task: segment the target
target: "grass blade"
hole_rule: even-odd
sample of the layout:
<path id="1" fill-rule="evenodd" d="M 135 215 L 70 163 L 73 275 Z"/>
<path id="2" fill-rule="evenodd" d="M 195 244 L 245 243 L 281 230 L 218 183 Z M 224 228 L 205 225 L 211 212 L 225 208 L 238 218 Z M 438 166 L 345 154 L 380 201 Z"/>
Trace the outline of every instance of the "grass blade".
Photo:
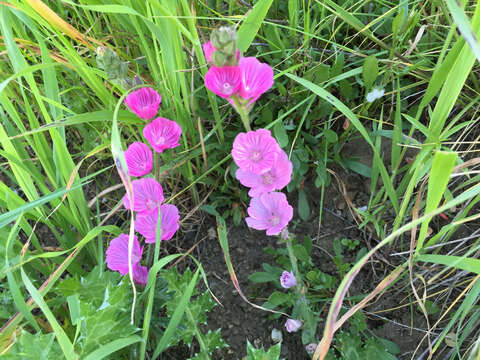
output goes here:
<path id="1" fill-rule="evenodd" d="M 241 25 L 238 30 L 238 49 L 242 52 L 248 51 L 247 50 L 257 34 L 264 19 L 273 1 L 274 0 L 259 0 L 255 5 L 251 11 L 246 17 Z"/>
<path id="2" fill-rule="evenodd" d="M 59 344 L 62 349 L 64 355 L 67 360 L 76 360 L 77 358 L 74 352 L 74 348 L 68 337 L 65 332 L 56 319 L 55 316 L 50 309 L 40 293 L 34 286 L 22 268 L 20 269 L 21 273 L 22 279 L 27 289 L 34 300 L 40 308 L 46 317 L 48 321 L 54 332 Z"/>
<path id="3" fill-rule="evenodd" d="M 174 334 L 177 327 L 182 319 L 189 302 L 194 289 L 198 280 L 200 269 L 197 269 L 184 294 L 180 300 L 177 307 L 174 312 L 170 321 L 153 354 L 152 358 L 156 359 L 161 352 L 167 347 L 171 339 Z"/>

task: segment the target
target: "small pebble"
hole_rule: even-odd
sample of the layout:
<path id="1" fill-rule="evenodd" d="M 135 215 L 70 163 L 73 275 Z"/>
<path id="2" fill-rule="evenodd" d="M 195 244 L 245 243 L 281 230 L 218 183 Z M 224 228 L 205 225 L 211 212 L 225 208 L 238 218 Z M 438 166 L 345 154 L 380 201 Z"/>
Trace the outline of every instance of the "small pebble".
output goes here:
<path id="1" fill-rule="evenodd" d="M 281 342 L 283 339 L 282 332 L 279 330 L 275 328 L 273 328 L 271 334 L 272 341 L 275 343 Z"/>

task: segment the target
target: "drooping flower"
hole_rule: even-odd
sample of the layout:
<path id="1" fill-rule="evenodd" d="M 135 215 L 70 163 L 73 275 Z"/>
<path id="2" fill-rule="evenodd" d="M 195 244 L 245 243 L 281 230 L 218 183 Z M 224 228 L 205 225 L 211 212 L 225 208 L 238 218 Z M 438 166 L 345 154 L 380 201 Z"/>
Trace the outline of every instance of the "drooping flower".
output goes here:
<path id="1" fill-rule="evenodd" d="M 177 207 L 171 204 L 165 204 L 160 207 L 161 215 L 161 240 L 170 240 L 178 229 L 179 227 L 179 213 Z M 158 220 L 158 211 L 153 211 L 151 212 L 138 214 L 134 224 L 135 230 L 145 237 L 145 243 L 155 243 Z"/>
<path id="2" fill-rule="evenodd" d="M 250 131 L 246 133 L 239 133 L 235 138 L 232 149 L 232 156 L 236 164 L 243 170 L 256 174 L 262 174 L 268 172 L 274 165 L 281 149 L 276 141 L 271 135 L 270 130 L 260 129 L 255 131 Z"/>
<path id="3" fill-rule="evenodd" d="M 143 178 L 141 179 L 133 180 L 132 182 L 134 202 L 133 206 L 133 210 L 137 212 L 149 212 L 159 207 L 164 199 L 163 190 L 162 186 L 155 180 L 151 178 Z M 123 204 L 126 209 L 130 209 L 131 207 L 130 201 L 127 194 L 123 197 Z"/>
<path id="4" fill-rule="evenodd" d="M 371 103 L 380 98 L 384 95 L 385 91 L 384 89 L 379 88 L 375 88 L 367 94 L 366 97 L 367 102 Z"/>
<path id="5" fill-rule="evenodd" d="M 278 192 L 272 192 L 270 193 L 265 193 L 257 197 L 251 199 L 249 207 L 247 211 L 249 216 L 245 219 L 249 227 L 259 230 L 266 230 L 267 236 L 277 235 L 285 228 L 293 216 L 293 208 L 289 205 L 285 194 Z"/>
<path id="6" fill-rule="evenodd" d="M 280 278 L 280 282 L 282 287 L 287 289 L 291 287 L 293 287 L 297 285 L 296 279 L 293 273 L 293 271 L 288 272 L 284 270 Z"/>
<path id="7" fill-rule="evenodd" d="M 121 234 L 110 242 L 109 246 L 106 251 L 106 261 L 107 267 L 111 270 L 120 272 L 121 275 L 125 275 L 129 272 L 128 265 L 128 244 L 129 236 L 126 234 Z M 136 283 L 144 285 L 146 282 L 146 278 L 148 275 L 148 269 L 145 267 L 140 265 L 143 249 L 140 245 L 136 235 L 133 239 L 133 244 L 131 257 L 132 261 L 132 272 L 133 278 Z"/>
<path id="8" fill-rule="evenodd" d="M 299 328 L 300 329 L 303 324 L 302 321 L 294 319 L 288 319 L 285 324 L 286 331 L 290 333 L 292 332 L 296 332 Z"/>
<path id="9" fill-rule="evenodd" d="M 139 117 L 146 120 L 153 118 L 158 112 L 159 106 L 161 102 L 161 97 L 157 91 L 152 88 L 145 87 L 135 91 L 131 93 L 125 98 L 124 102 L 130 109 L 133 112 Z"/>
<path id="10" fill-rule="evenodd" d="M 239 67 L 235 66 L 228 66 L 220 67 L 212 66 L 207 72 L 204 79 L 206 87 L 213 92 L 219 96 L 224 98 L 228 98 L 232 96 L 237 93 L 241 85 L 241 80 L 240 71 Z"/>
<path id="11" fill-rule="evenodd" d="M 255 57 L 242 57 L 239 62 L 239 66 L 241 74 L 241 86 L 239 92 L 239 96 L 245 100 L 249 100 L 248 106 L 257 100 L 260 96 L 271 88 L 273 84 L 273 70 L 268 64 L 259 62 Z"/>
<path id="12" fill-rule="evenodd" d="M 262 174 L 257 174 L 238 168 L 235 175 L 242 185 L 251 188 L 248 194 L 249 196 L 254 197 L 258 196 L 264 193 L 282 189 L 291 181 L 292 168 L 292 164 L 288 158 L 287 154 L 282 150 L 280 150 L 279 155 L 276 160 L 276 161 L 270 170 Z"/>
<path id="13" fill-rule="evenodd" d="M 124 154 L 130 176 L 142 176 L 148 174 L 152 169 L 153 165 L 152 152 L 149 147 L 145 144 L 141 142 L 133 142 L 127 149 Z"/>
<path id="14" fill-rule="evenodd" d="M 317 347 L 317 344 L 315 343 L 311 343 L 305 346 L 305 348 L 306 352 L 311 355 L 312 354 L 314 353 Z"/>
<path id="15" fill-rule="evenodd" d="M 211 62 L 213 53 L 214 52 L 216 51 L 215 47 L 212 45 L 211 41 L 207 41 L 209 42 L 202 44 L 202 46 L 206 60 L 208 61 L 206 62 Z"/>
<path id="16" fill-rule="evenodd" d="M 182 131 L 181 127 L 174 121 L 169 120 L 165 118 L 158 117 L 146 126 L 143 131 L 144 136 L 152 147 L 156 152 L 160 153 L 169 148 L 174 148 L 179 145 L 179 139 L 181 135 Z"/>

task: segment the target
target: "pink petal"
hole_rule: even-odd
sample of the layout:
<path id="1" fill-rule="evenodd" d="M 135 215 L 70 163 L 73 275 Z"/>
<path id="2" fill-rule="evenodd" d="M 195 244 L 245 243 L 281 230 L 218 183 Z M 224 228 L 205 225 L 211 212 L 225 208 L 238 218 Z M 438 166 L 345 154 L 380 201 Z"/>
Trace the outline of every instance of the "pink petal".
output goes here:
<path id="1" fill-rule="evenodd" d="M 178 209 L 175 205 L 170 204 L 166 204 L 161 206 L 162 218 L 162 240 L 170 240 L 179 228 L 179 218 L 180 218 L 179 214 Z"/>
<path id="2" fill-rule="evenodd" d="M 271 136 L 270 131 L 264 129 L 260 129 L 255 131 L 250 131 L 246 133 L 239 133 L 234 141 L 232 149 L 232 156 L 236 164 L 243 170 L 256 174 L 262 174 L 270 170 L 275 163 L 281 149 L 275 139 Z"/>
<path id="3" fill-rule="evenodd" d="M 241 84 L 240 69 L 236 66 L 230 66 L 220 67 L 212 66 L 207 72 L 204 79 L 206 87 L 213 92 L 219 96 L 224 98 L 228 98 L 232 96 L 237 93 L 240 88 Z"/>
<path id="4" fill-rule="evenodd" d="M 273 70 L 268 64 L 260 63 L 255 57 L 245 57 L 240 59 L 239 63 L 239 67 L 241 71 L 241 79 L 242 85 L 238 94 L 244 99 L 251 99 L 251 103 L 257 100 L 260 96 L 271 88 L 273 84 Z"/>
<path id="5" fill-rule="evenodd" d="M 174 148 L 179 145 L 179 139 L 181 135 L 182 131 L 181 127 L 175 122 L 162 117 L 158 117 L 146 126 L 143 131 L 144 136 L 152 147 L 156 152 L 160 153 L 169 148 Z"/>
<path id="6" fill-rule="evenodd" d="M 286 186 L 291 180 L 292 164 L 283 150 L 280 150 L 279 156 L 277 158 L 275 163 L 270 170 L 262 174 L 255 174 L 239 168 L 237 170 L 235 175 L 242 185 L 251 188 L 248 195 L 252 197 L 256 197 L 262 194 L 276 190 L 280 190 Z"/>
<path id="7" fill-rule="evenodd" d="M 150 119 L 154 117 L 157 113 L 161 102 L 161 97 L 158 92 L 151 88 L 145 87 L 147 88 L 142 88 L 131 93 L 125 98 L 124 102 L 130 109 L 133 112 L 139 117 L 143 119 Z"/>
<path id="8" fill-rule="evenodd" d="M 157 208 L 163 202 L 164 198 L 163 193 L 163 189 L 159 183 L 155 180 L 151 178 L 143 178 L 141 179 L 133 180 L 132 183 L 133 189 L 134 203 L 133 210 L 139 212 L 145 212 L 151 211 Z M 130 202 L 126 194 L 123 199 L 123 204 L 126 209 L 130 209 Z"/>
<path id="9" fill-rule="evenodd" d="M 112 240 L 109 245 L 106 251 L 106 261 L 107 267 L 111 270 L 115 271 L 119 271 L 124 276 L 128 271 L 128 244 L 129 236 L 126 234 L 122 234 Z M 136 235 L 134 237 L 133 241 L 132 256 L 132 266 L 136 265 L 140 262 L 143 252 L 143 248 L 141 248 Z"/>
<path id="10" fill-rule="evenodd" d="M 148 269 L 144 266 L 138 265 L 138 264 L 132 269 L 133 271 L 133 280 L 138 284 L 143 286 L 146 285 L 148 278 L 148 273 L 149 273 Z"/>
<path id="11" fill-rule="evenodd" d="M 278 192 L 272 192 L 266 193 L 252 199 L 247 210 L 250 217 L 245 218 L 249 227 L 260 230 L 266 230 L 267 236 L 277 235 L 286 227 L 293 216 L 293 208 L 288 203 L 285 194 Z"/>
<path id="12" fill-rule="evenodd" d="M 149 147 L 145 144 L 140 142 L 133 142 L 124 153 L 129 173 L 132 176 L 142 176 L 148 174 L 152 169 L 153 165 L 153 161 L 152 152 Z"/>
<path id="13" fill-rule="evenodd" d="M 158 211 L 153 211 L 151 212 L 138 214 L 134 224 L 135 230 L 145 237 L 145 243 L 155 243 L 156 239 L 156 233 L 158 221 Z M 179 214 L 176 206 L 169 204 L 165 204 L 160 207 L 160 210 L 162 215 L 161 222 L 161 240 L 170 240 L 178 229 L 179 227 Z"/>
<path id="14" fill-rule="evenodd" d="M 202 44 L 202 46 L 206 60 L 208 61 L 206 62 L 212 62 L 212 56 L 214 51 L 216 51 L 211 42 L 212 41 L 208 41 L 207 43 Z"/>

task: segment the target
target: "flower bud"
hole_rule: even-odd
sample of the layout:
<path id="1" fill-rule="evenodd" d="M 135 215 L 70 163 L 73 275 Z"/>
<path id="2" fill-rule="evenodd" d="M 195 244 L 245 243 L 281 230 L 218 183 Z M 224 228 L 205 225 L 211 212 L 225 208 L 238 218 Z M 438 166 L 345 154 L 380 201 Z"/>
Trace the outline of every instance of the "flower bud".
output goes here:
<path id="1" fill-rule="evenodd" d="M 132 81 L 127 78 L 128 67 L 127 63 L 122 61 L 114 51 L 107 47 L 99 46 L 96 50 L 96 59 L 97 65 L 100 69 L 104 70 L 109 80 L 113 83 L 121 86 L 125 88 L 130 88 L 132 85 Z"/>
<path id="2" fill-rule="evenodd" d="M 223 26 L 218 29 L 213 30 L 211 36 L 212 45 L 218 50 L 223 50 L 225 46 L 226 46 L 232 43 L 236 44 L 237 40 L 237 36 L 236 32 L 233 27 Z"/>
<path id="3" fill-rule="evenodd" d="M 282 287 L 287 289 L 291 287 L 293 287 L 297 285 L 296 279 L 293 273 L 294 272 L 290 272 L 284 271 L 283 272 L 280 278 L 280 282 Z"/>
<path id="4" fill-rule="evenodd" d="M 290 333 L 292 332 L 296 332 L 299 328 L 300 329 L 303 324 L 302 321 L 294 319 L 288 319 L 285 324 L 286 331 Z"/>
<path id="5" fill-rule="evenodd" d="M 305 346 L 305 348 L 306 352 L 311 355 L 312 354 L 315 352 L 317 345 L 316 343 L 311 343 Z"/>
<path id="6" fill-rule="evenodd" d="M 212 56 L 212 61 L 214 65 L 218 67 L 227 66 L 233 66 L 237 65 L 238 58 L 237 53 L 237 36 L 236 32 L 233 27 L 224 27 L 212 31 L 211 38 L 211 43 L 215 50 Z"/>

